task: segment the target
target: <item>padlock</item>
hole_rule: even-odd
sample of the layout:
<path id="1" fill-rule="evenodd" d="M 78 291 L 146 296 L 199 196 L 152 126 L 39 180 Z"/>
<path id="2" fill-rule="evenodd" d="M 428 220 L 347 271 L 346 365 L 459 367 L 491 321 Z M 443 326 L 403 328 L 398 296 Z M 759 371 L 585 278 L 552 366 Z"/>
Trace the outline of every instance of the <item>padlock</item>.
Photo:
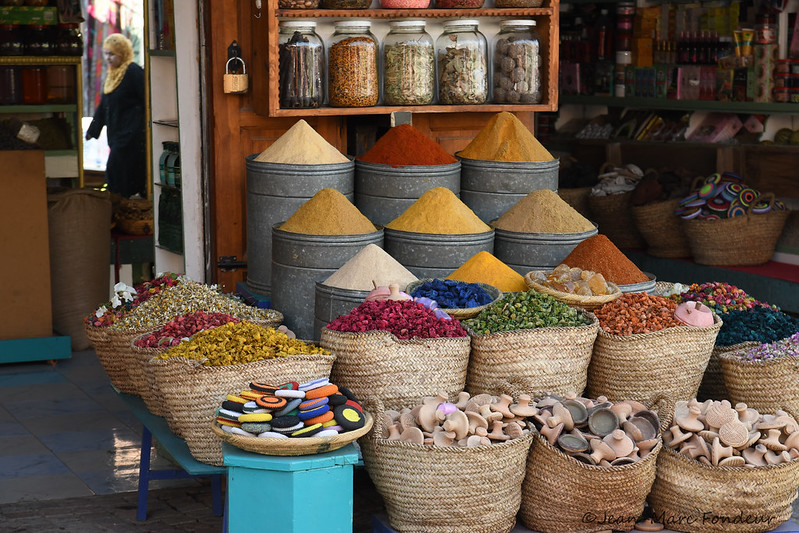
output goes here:
<path id="1" fill-rule="evenodd" d="M 233 56 L 226 63 L 226 71 L 224 77 L 224 93 L 229 94 L 243 94 L 247 92 L 248 88 L 248 77 L 246 73 L 246 66 L 243 60 L 239 57 Z M 237 60 L 241 62 L 242 68 L 242 74 L 231 74 L 229 71 L 230 61 Z"/>

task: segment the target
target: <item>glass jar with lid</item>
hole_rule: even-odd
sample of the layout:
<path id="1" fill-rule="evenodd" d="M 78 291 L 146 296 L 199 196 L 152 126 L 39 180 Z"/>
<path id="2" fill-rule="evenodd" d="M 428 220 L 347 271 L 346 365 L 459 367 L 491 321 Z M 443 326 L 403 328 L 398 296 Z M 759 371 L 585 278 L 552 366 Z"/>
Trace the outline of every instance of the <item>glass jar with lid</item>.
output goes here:
<path id="1" fill-rule="evenodd" d="M 80 29 L 79 24 L 59 24 L 55 41 L 55 52 L 57 55 L 72 56 L 82 56 L 83 52 L 83 38 Z"/>
<path id="2" fill-rule="evenodd" d="M 9 24 L 0 25 L 0 55 L 5 56 L 15 56 L 24 55 L 25 51 L 25 45 L 21 29 L 19 25 Z"/>
<path id="3" fill-rule="evenodd" d="M 50 27 L 43 25 L 30 25 L 27 27 L 26 50 L 26 54 L 30 55 L 43 56 L 54 55 L 54 51 L 55 47 L 52 33 Z"/>
<path id="4" fill-rule="evenodd" d="M 321 0 L 321 7 L 325 9 L 368 9 L 371 4 L 371 0 Z"/>
<path id="5" fill-rule="evenodd" d="M 481 104 L 486 102 L 488 95 L 487 41 L 478 28 L 478 21 L 469 19 L 447 21 L 443 25 L 443 31 L 436 41 L 438 73 L 439 104 Z"/>
<path id="6" fill-rule="evenodd" d="M 541 63 L 540 40 L 535 28 L 536 22 L 532 20 L 505 20 L 500 23 L 500 29 L 494 39 L 493 99 L 494 103 L 522 104 L 536 104 L 541 102 Z"/>
<path id="7" fill-rule="evenodd" d="M 401 20 L 389 22 L 390 30 L 383 42 L 383 92 L 385 105 L 424 105 L 433 103 L 435 89 L 435 52 L 433 40 L 425 29 L 425 20 Z"/>
<path id="8" fill-rule="evenodd" d="M 291 21 L 281 21 L 279 27 L 279 104 L 281 108 L 317 108 L 324 103 L 324 76 L 325 50 L 323 41 L 315 32 L 316 22 L 309 20 L 293 20 Z"/>
<path id="9" fill-rule="evenodd" d="M 363 107 L 377 105 L 379 97 L 379 78 L 378 74 L 379 42 L 370 30 L 372 22 L 361 20 L 336 21 L 328 50 L 328 96 L 329 104 L 334 107 Z"/>

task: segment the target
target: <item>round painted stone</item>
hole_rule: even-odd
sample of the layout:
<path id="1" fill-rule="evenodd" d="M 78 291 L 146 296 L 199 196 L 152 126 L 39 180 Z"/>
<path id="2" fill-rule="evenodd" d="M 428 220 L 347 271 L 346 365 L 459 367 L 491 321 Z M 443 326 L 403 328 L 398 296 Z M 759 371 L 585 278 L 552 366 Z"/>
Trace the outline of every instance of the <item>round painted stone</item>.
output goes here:
<path id="1" fill-rule="evenodd" d="M 322 415 L 327 412 L 330 411 L 330 407 L 327 405 L 322 405 L 313 409 L 307 410 L 300 410 L 298 416 L 300 420 L 306 420 Z"/>
<path id="2" fill-rule="evenodd" d="M 351 391 L 346 387 L 341 386 L 343 387 L 339 387 L 339 392 L 345 396 L 350 400 L 355 402 L 359 401 L 353 392 Z"/>
<path id="3" fill-rule="evenodd" d="M 270 431 L 269 431 L 257 435 L 258 438 L 278 438 L 282 439 L 285 438 L 289 438 L 288 435 L 285 435 L 281 433 Z"/>
<path id="4" fill-rule="evenodd" d="M 281 408 L 285 406 L 288 401 L 284 398 L 279 398 L 275 396 L 262 396 L 255 400 L 258 405 L 264 408 L 269 409 L 276 410 Z"/>
<path id="5" fill-rule="evenodd" d="M 296 416 L 282 416 L 273 418 L 271 422 L 273 429 L 291 427 L 301 423 L 300 419 Z"/>
<path id="6" fill-rule="evenodd" d="M 273 427 L 273 431 L 288 434 L 292 433 L 306 426 L 305 425 L 304 423 L 300 422 L 300 423 L 293 426 L 281 428 L 277 428 Z"/>
<path id="7" fill-rule="evenodd" d="M 244 430 L 254 434 L 259 434 L 264 432 L 271 431 L 272 427 L 271 424 L 265 422 L 261 423 L 257 422 L 245 422 L 247 423 L 242 423 L 241 428 Z"/>
<path id="8" fill-rule="evenodd" d="M 329 400 L 329 404 L 333 406 L 342 405 L 347 401 L 348 401 L 348 398 L 342 394 L 333 394 L 328 397 Z"/>
<path id="9" fill-rule="evenodd" d="M 307 400 L 314 399 L 329 396 L 340 391 L 335 384 L 329 384 L 323 386 L 312 389 L 306 392 L 305 397 Z"/>
<path id="10" fill-rule="evenodd" d="M 705 179 L 705 183 L 715 185 L 721 182 L 722 178 L 721 174 L 717 173 L 714 173 Z"/>
<path id="11" fill-rule="evenodd" d="M 771 208 L 768 202 L 757 202 L 752 208 L 752 212 L 758 214 L 762 214 L 767 212 L 771 210 Z"/>
<path id="12" fill-rule="evenodd" d="M 314 380 L 300 384 L 298 388 L 301 390 L 307 391 L 316 388 L 329 384 L 329 378 L 320 378 L 315 380 Z"/>
<path id="13" fill-rule="evenodd" d="M 275 412 L 275 416 L 283 416 L 288 414 L 295 410 L 299 411 L 298 410 L 299 405 L 304 401 L 300 398 L 293 398 L 291 399 L 287 399 L 287 402 L 285 406 L 279 410 Z"/>
<path id="14" fill-rule="evenodd" d="M 727 183 L 722 190 L 720 196 L 726 200 L 731 202 L 737 198 L 741 188 L 740 185 L 733 183 Z"/>
<path id="15" fill-rule="evenodd" d="M 720 197 L 716 197 L 709 200 L 707 204 L 708 209 L 712 211 L 725 212 L 727 211 L 730 205 L 730 202 L 725 200 Z"/>
<path id="16" fill-rule="evenodd" d="M 706 199 L 712 196 L 716 188 L 715 184 L 711 183 L 706 183 L 699 189 L 698 194 L 699 198 Z"/>
<path id="17" fill-rule="evenodd" d="M 238 395 L 230 394 L 229 393 L 226 397 L 226 401 L 230 401 L 243 404 L 249 401 L 245 399 Z"/>
<path id="18" fill-rule="evenodd" d="M 247 436 L 251 437 L 256 436 L 252 433 L 247 431 L 242 428 L 233 426 L 228 426 L 224 425 L 220 428 L 226 432 L 243 436 Z"/>
<path id="19" fill-rule="evenodd" d="M 344 404 L 346 405 L 354 408 L 360 411 L 361 412 L 363 412 L 363 408 L 362 408 L 361 404 L 356 401 L 350 400 L 349 400 Z"/>
<path id="20" fill-rule="evenodd" d="M 358 429 L 365 425 L 365 419 L 361 411 L 349 405 L 345 405 L 337 406 L 334 411 L 335 420 L 347 431 Z"/>
<path id="21" fill-rule="evenodd" d="M 258 423 L 271 421 L 273 418 L 272 414 L 268 413 L 245 413 L 238 416 L 238 421 L 242 423 L 249 422 L 258 422 Z"/>
<path id="22" fill-rule="evenodd" d="M 240 391 L 242 392 L 239 395 L 247 401 L 255 401 L 260 397 L 264 395 L 264 393 L 251 390 Z"/>
<path id="23" fill-rule="evenodd" d="M 298 406 L 301 411 L 309 410 L 323 405 L 327 405 L 329 402 L 329 397 L 321 397 L 323 398 L 318 398 L 310 400 L 305 401 Z"/>
<path id="24" fill-rule="evenodd" d="M 279 389 L 274 392 L 275 396 L 282 398 L 295 398 L 304 399 L 306 396 L 306 392 L 301 390 L 293 389 Z"/>
<path id="25" fill-rule="evenodd" d="M 318 433 L 323 429 L 322 424 L 316 424 L 312 425 L 306 426 L 298 430 L 291 433 L 291 437 L 309 437 L 314 435 Z"/>
<path id="26" fill-rule="evenodd" d="M 231 426 L 240 427 L 241 424 L 237 421 L 235 421 L 222 417 L 216 417 L 215 419 L 217 423 L 218 423 L 222 426 Z"/>

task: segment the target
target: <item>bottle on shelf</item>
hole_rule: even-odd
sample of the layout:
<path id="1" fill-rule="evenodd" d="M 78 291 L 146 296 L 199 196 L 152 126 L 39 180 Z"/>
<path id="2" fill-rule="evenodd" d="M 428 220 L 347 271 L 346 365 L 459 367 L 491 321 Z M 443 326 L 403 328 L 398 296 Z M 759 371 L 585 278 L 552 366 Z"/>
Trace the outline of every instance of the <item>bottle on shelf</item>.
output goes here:
<path id="1" fill-rule="evenodd" d="M 613 44 L 613 32 L 608 10 L 604 8 L 600 10 L 600 15 L 595 24 L 595 44 L 597 60 L 602 61 L 612 59 L 614 51 Z"/>
<path id="2" fill-rule="evenodd" d="M 5 56 L 20 56 L 25 54 L 25 45 L 22 30 L 19 25 L 11 24 L 2 24 L 0 27 L 0 55 Z"/>
<path id="3" fill-rule="evenodd" d="M 51 29 L 47 26 L 43 25 L 29 25 L 27 28 L 27 33 L 25 53 L 28 55 L 39 56 L 47 56 L 54 55 L 55 51 L 55 47 Z"/>
<path id="4" fill-rule="evenodd" d="M 57 35 L 55 41 L 55 54 L 65 56 L 83 56 L 83 38 L 81 33 L 79 24 L 69 23 L 71 24 L 59 24 L 57 27 Z"/>

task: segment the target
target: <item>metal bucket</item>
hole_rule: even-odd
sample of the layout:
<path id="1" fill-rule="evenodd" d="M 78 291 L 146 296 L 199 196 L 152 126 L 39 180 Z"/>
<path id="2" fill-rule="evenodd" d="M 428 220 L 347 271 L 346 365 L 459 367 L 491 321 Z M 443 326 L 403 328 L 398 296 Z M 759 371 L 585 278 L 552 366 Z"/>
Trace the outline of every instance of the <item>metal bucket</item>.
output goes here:
<path id="1" fill-rule="evenodd" d="M 385 251 L 405 267 L 419 279 L 430 278 L 443 278 L 450 274 L 473 256 L 481 251 L 494 252 L 494 230 L 475 234 L 435 234 L 408 232 L 385 228 Z"/>
<path id="2" fill-rule="evenodd" d="M 383 228 L 371 233 L 351 235 L 311 235 L 288 232 L 278 229 L 282 222 L 272 225 L 272 238 L 271 307 L 283 313 L 286 326 L 294 332 L 298 338 L 311 339 L 313 335 L 315 292 L 315 284 L 325 280 L 368 244 L 374 244 L 383 248 Z"/>
<path id="3" fill-rule="evenodd" d="M 459 197 L 461 178 L 460 174 L 461 164 L 459 160 L 454 163 L 439 165 L 397 166 L 355 160 L 355 204 L 364 216 L 377 225 L 385 225 L 399 216 L 428 190 L 438 187 L 443 187 L 452 191 L 455 195 Z"/>
<path id="4" fill-rule="evenodd" d="M 346 289 L 326 285 L 318 281 L 315 285 L 315 295 L 313 339 L 320 340 L 321 331 L 328 323 L 334 320 L 339 316 L 348 314 L 351 310 L 361 304 L 369 294 L 369 291 Z"/>
<path id="5" fill-rule="evenodd" d="M 543 189 L 557 190 L 559 171 L 559 159 L 541 162 L 514 162 L 479 160 L 462 158 L 455 154 L 461 160 L 461 200 L 474 211 L 477 216 L 487 223 L 498 218 L 519 201 L 532 191 Z"/>
<path id="6" fill-rule="evenodd" d="M 559 265 L 580 242 L 599 233 L 596 227 L 586 232 L 572 233 L 526 233 L 511 231 L 495 228 L 494 255 L 500 260 L 520 274 L 524 275 L 533 270 L 550 270 Z"/>
<path id="7" fill-rule="evenodd" d="M 258 154 L 254 154 L 246 157 L 247 189 L 247 284 L 249 289 L 260 294 L 269 295 L 271 290 L 271 269 L 272 251 L 271 228 L 275 223 L 287 220 L 298 208 L 322 189 L 331 188 L 339 191 L 352 202 L 354 198 L 354 162 L 327 164 L 283 164 L 254 161 Z"/>
<path id="8" fill-rule="evenodd" d="M 622 293 L 627 293 L 644 292 L 650 294 L 655 294 L 656 281 L 656 277 L 653 273 L 644 272 L 644 274 L 650 278 L 648 282 L 642 282 L 634 284 L 622 285 L 618 285 Z"/>

